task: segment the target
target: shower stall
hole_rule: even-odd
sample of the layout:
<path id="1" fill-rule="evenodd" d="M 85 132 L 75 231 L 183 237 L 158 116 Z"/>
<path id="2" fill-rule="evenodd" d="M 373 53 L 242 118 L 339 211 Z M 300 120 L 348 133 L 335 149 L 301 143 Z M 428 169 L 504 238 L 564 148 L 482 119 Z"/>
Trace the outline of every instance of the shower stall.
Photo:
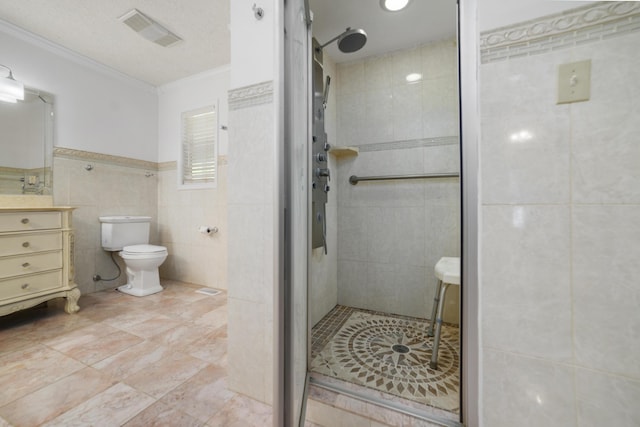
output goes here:
<path id="1" fill-rule="evenodd" d="M 437 282 L 433 269 L 441 257 L 461 257 L 460 157 L 457 45 L 455 30 L 456 12 L 453 5 L 443 20 L 450 19 L 449 31 L 417 38 L 410 42 L 380 49 L 379 32 L 372 37 L 370 29 L 348 29 L 336 36 L 331 27 L 359 24 L 324 22 L 326 2 L 311 2 L 315 20 L 311 26 L 310 90 L 313 95 L 309 136 L 310 238 L 308 264 L 309 368 L 312 383 L 334 390 L 354 392 L 374 400 L 384 396 L 385 401 L 416 414 L 425 413 L 453 420 L 458 419 L 460 374 L 459 287 L 455 286 L 447 293 L 437 369 L 429 366 L 434 342 L 428 331 Z M 383 30 L 390 33 L 403 23 L 390 17 Z M 330 2 L 339 11 L 342 4 Z"/>

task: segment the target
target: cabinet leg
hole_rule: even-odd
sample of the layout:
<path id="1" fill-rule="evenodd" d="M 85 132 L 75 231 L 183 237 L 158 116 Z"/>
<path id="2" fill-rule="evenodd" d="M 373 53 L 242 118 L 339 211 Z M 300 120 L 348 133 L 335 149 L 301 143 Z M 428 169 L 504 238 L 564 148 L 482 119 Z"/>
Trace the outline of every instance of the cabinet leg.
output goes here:
<path id="1" fill-rule="evenodd" d="M 66 298 L 65 313 L 72 314 L 78 312 L 80 308 L 77 303 L 81 295 L 79 289 L 75 288 L 67 292 Z"/>

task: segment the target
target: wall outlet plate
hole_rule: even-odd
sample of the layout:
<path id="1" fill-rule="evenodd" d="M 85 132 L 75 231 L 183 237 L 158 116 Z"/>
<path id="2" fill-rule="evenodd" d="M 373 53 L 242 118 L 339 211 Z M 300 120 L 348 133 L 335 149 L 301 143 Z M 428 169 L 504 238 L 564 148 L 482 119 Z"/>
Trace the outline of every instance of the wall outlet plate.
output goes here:
<path id="1" fill-rule="evenodd" d="M 558 99 L 557 104 L 570 103 L 590 100 L 591 60 L 584 60 L 578 62 L 563 64 L 559 66 L 558 73 Z"/>

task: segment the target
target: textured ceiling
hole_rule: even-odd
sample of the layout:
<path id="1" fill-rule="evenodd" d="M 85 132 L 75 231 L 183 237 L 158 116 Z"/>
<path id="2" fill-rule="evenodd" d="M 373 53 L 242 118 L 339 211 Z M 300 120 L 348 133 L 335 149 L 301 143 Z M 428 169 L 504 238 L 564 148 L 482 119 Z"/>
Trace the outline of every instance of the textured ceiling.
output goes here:
<path id="1" fill-rule="evenodd" d="M 0 19 L 15 25 L 135 78 L 157 86 L 230 63 L 229 0 L 8 0 L 0 0 Z M 143 38 L 117 19 L 133 8 L 138 9 L 183 39 L 180 43 L 166 49 Z"/>

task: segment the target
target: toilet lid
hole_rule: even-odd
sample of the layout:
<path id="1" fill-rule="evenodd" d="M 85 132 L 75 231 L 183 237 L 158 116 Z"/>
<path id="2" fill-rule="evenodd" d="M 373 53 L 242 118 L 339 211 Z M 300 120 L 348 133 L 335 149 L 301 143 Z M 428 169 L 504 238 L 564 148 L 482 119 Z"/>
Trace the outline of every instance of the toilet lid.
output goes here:
<path id="1" fill-rule="evenodd" d="M 158 253 L 166 251 L 166 247 L 146 244 L 136 245 L 126 246 L 123 248 L 123 252 L 128 253 L 134 254 L 149 253 Z"/>

